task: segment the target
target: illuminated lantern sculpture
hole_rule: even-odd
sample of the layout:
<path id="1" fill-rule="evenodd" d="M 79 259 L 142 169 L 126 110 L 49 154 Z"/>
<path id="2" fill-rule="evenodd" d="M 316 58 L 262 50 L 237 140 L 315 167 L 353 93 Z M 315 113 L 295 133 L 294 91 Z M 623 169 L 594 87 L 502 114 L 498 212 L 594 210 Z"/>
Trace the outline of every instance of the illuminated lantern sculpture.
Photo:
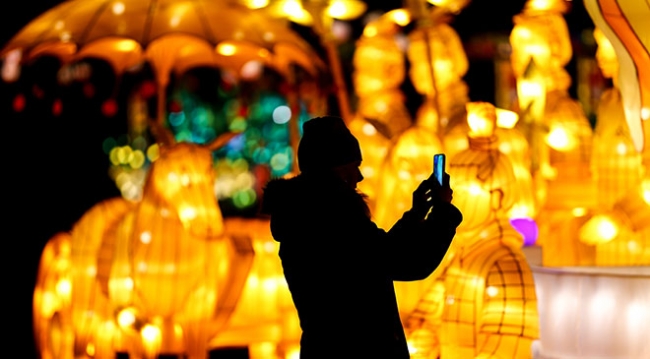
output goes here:
<path id="1" fill-rule="evenodd" d="M 626 195 L 622 196 L 610 207 L 595 211 L 581 228 L 579 234 L 580 240 L 595 247 L 595 264 L 599 266 L 650 266 L 650 197 L 650 180 L 646 179 L 643 183 L 632 188 Z"/>
<path id="2" fill-rule="evenodd" d="M 409 33 L 407 54 L 410 65 L 409 76 L 417 92 L 425 96 L 424 102 L 417 112 L 415 121 L 417 125 L 430 129 L 440 136 L 449 128 L 464 122 L 465 110 L 465 104 L 469 101 L 467 84 L 462 79 L 468 69 L 469 64 L 460 38 L 454 29 L 447 23 L 448 11 L 444 8 L 434 8 L 430 15 L 432 24 L 428 26 L 423 26 Z"/>
<path id="3" fill-rule="evenodd" d="M 409 75 L 416 89 L 426 97 L 424 103 L 418 111 L 414 124 L 394 139 L 390 147 L 381 172 L 381 182 L 378 189 L 374 218 L 380 227 L 390 228 L 409 207 L 411 203 L 413 189 L 431 174 L 433 167 L 432 158 L 435 153 L 444 152 L 440 133 L 441 129 L 439 122 L 446 124 L 460 116 L 464 116 L 464 107 L 467 100 L 467 86 L 461 79 L 467 70 L 468 64 L 459 36 L 451 26 L 440 19 L 430 27 L 419 28 L 410 33 L 407 53 L 410 64 Z"/>
<path id="4" fill-rule="evenodd" d="M 640 120 L 650 117 L 647 110 L 650 75 L 644 67 L 648 62 L 648 50 L 643 48 L 642 43 L 648 39 L 634 37 L 635 32 L 643 31 L 645 25 L 638 21 L 648 14 L 648 8 L 636 8 L 634 3 L 625 1 L 596 1 L 602 8 L 595 6 L 594 2 L 587 1 L 587 8 L 598 27 L 593 32 L 598 45 L 596 58 L 604 76 L 612 78 L 614 86 L 602 95 L 599 104 L 592 163 L 598 188 L 599 207 L 580 229 L 580 240 L 595 246 L 595 265 L 648 265 L 650 260 L 650 232 L 647 227 L 650 211 L 648 192 L 650 177 L 648 172 L 647 147 L 644 143 L 648 122 Z M 632 15 L 623 17 L 623 13 Z"/>
<path id="5" fill-rule="evenodd" d="M 526 3 L 522 13 L 513 18 L 515 25 L 509 38 L 512 46 L 511 62 L 518 84 L 518 96 L 523 128 L 529 139 L 531 148 L 531 170 L 540 209 L 537 218 L 539 225 L 539 243 L 543 248 L 543 265 L 563 265 L 586 264 L 593 259 L 587 248 L 577 240 L 576 228 L 582 223 L 581 214 L 596 205 L 596 192 L 590 169 L 592 130 L 580 104 L 569 96 L 568 89 L 572 80 L 564 67 L 573 55 L 568 29 L 562 14 L 566 11 L 566 3 L 562 0 L 537 1 L 531 0 Z"/>
<path id="6" fill-rule="evenodd" d="M 523 238 L 510 224 L 506 214 L 515 201 L 509 190 L 516 179 L 511 162 L 507 156 L 498 150 L 498 143 L 494 131 L 496 119 L 494 106 L 487 103 L 469 103 L 467 112 L 470 127 L 469 138 L 470 147 L 449 160 L 449 172 L 454 193 L 453 203 L 460 209 L 464 217 L 463 223 L 459 227 L 453 244 L 445 259 L 436 282 L 410 317 L 405 320 L 409 344 L 416 355 L 419 351 L 432 352 L 436 350 L 423 345 L 439 342 L 440 359 L 481 357 L 530 358 L 532 342 L 538 338 L 538 323 L 535 287 L 532 273 L 521 249 Z M 439 339 L 428 338 L 427 333 L 437 332 Z"/>
<path id="7" fill-rule="evenodd" d="M 496 108 L 497 124 L 495 131 L 498 143 L 497 148 L 511 159 L 517 181 L 510 189 L 517 200 L 509 212 L 508 217 L 512 220 L 522 220 L 528 222 L 534 218 L 538 211 L 538 202 L 535 197 L 534 186 L 531 171 L 530 146 L 527 138 L 517 125 L 519 120 L 518 114 L 512 111 Z M 469 146 L 467 136 L 468 126 L 459 124 L 446 133 L 444 139 L 445 151 L 451 158 L 456 153 L 466 150 Z M 534 238 L 527 238 L 527 244 L 533 244 Z"/>
<path id="8" fill-rule="evenodd" d="M 601 97 L 598 108 L 592 159 L 592 167 L 598 191 L 598 208 L 591 213 L 587 221 L 580 227 L 579 237 L 582 242 L 595 247 L 594 264 L 603 266 L 608 265 L 650 265 L 650 233 L 648 229 L 650 221 L 650 206 L 644 201 L 642 183 L 644 172 L 641 154 L 636 151 L 630 135 L 620 91 L 618 74 L 619 66 L 614 48 L 608 40 L 597 27 L 593 33 L 599 47 L 596 56 L 604 76 L 613 78 L 614 87 L 605 91 Z"/>
<path id="9" fill-rule="evenodd" d="M 219 137 L 209 146 L 181 143 L 163 147 L 160 156 L 152 166 L 140 201 L 132 203 L 120 198 L 99 203 L 83 216 L 63 243 L 60 236 L 55 236 L 48 246 L 60 247 L 58 264 L 53 266 L 49 252 L 42 255 L 39 277 L 49 278 L 68 268 L 68 273 L 60 278 L 52 291 L 51 280 L 39 281 L 34 293 L 35 329 L 40 350 L 46 358 L 51 355 L 77 356 L 91 354 L 109 358 L 117 352 L 127 352 L 134 357 L 156 358 L 159 353 L 183 353 L 190 358 L 206 358 L 210 340 L 223 326 L 233 308 L 219 301 L 234 295 L 235 301 L 241 291 L 254 252 L 244 250 L 246 242 L 240 243 L 224 234 L 224 223 L 213 191 L 214 179 L 211 151 L 225 144 L 234 134 L 228 133 Z M 230 271 L 237 260 L 242 270 L 237 277 Z M 239 248 L 240 256 L 226 254 L 236 252 L 233 248 Z M 66 328 L 60 336 L 54 328 Z M 67 285 L 60 279 L 66 277 Z"/>
<path id="10" fill-rule="evenodd" d="M 359 185 L 359 190 L 368 196 L 368 200 L 371 210 L 373 210 L 382 164 L 386 156 L 391 140 L 411 126 L 412 120 L 404 102 L 404 96 L 400 88 L 405 76 L 405 67 L 404 54 L 394 38 L 399 28 L 397 21 L 405 22 L 409 15 L 403 10 L 394 10 L 367 24 L 361 37 L 357 42 L 353 59 L 354 71 L 352 75 L 355 90 L 359 100 L 356 114 L 348 125 L 351 131 L 359 141 L 363 158 L 361 171 L 365 179 Z"/>
<path id="11" fill-rule="evenodd" d="M 618 74 L 619 66 L 613 47 L 609 41 L 597 27 L 593 33 L 599 47 L 595 55 L 604 77 L 612 78 L 614 87 L 606 90 L 601 96 L 598 104 L 597 119 L 594 136 L 592 159 L 592 166 L 594 177 L 598 191 L 598 201 L 599 207 L 609 208 L 624 194 L 634 187 L 640 184 L 643 175 L 642 156 L 635 149 L 625 117 L 624 107 L 620 91 Z"/>

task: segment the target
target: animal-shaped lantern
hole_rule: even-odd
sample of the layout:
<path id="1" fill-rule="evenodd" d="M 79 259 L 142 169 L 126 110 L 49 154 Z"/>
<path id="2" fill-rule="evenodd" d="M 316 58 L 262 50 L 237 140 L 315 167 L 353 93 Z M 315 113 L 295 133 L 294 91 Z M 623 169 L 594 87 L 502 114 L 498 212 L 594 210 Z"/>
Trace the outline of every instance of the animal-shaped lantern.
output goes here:
<path id="1" fill-rule="evenodd" d="M 39 277 L 34 294 L 34 326 L 39 350 L 43 357 L 77 357 L 114 358 L 116 352 L 126 352 L 132 357 L 156 358 L 160 353 L 181 353 L 190 358 L 206 358 L 210 339 L 223 328 L 244 285 L 246 275 L 234 275 L 232 272 L 249 273 L 253 252 L 249 239 L 224 235 L 224 223 L 215 195 L 212 150 L 224 145 L 234 134 L 228 133 L 219 137 L 210 145 L 175 143 L 162 146 L 160 156 L 150 168 L 141 200 L 132 203 L 122 198 L 109 199 L 96 205 L 83 215 L 70 232 L 57 234 L 46 246 L 39 269 Z"/>
<path id="2" fill-rule="evenodd" d="M 454 193 L 453 203 L 460 209 L 464 216 L 464 221 L 459 227 L 451 248 L 438 271 L 439 276 L 413 312 L 405 321 L 408 339 L 415 356 L 423 352 L 426 357 L 439 352 L 442 359 L 452 359 L 490 357 L 515 358 L 530 358 L 532 342 L 538 337 L 538 323 L 535 287 L 532 273 L 521 249 L 523 238 L 510 224 L 506 214 L 516 200 L 509 191 L 516 179 L 510 159 L 497 149 L 498 143 L 494 131 L 496 119 L 494 106 L 487 103 L 468 103 L 467 108 L 470 129 L 469 138 L 470 147 L 449 160 L 449 172 Z"/>

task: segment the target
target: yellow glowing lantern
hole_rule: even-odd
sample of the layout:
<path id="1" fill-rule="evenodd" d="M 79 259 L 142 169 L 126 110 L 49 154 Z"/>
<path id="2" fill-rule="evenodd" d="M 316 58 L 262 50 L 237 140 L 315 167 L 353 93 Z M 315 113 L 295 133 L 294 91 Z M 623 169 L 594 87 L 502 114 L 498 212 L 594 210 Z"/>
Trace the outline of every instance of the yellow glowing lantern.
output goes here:
<path id="1" fill-rule="evenodd" d="M 433 169 L 433 154 L 443 152 L 442 143 L 430 129 L 415 125 L 405 131 L 394 140 L 384 160 L 381 172 L 381 181 L 378 188 L 375 210 L 373 214 L 376 223 L 383 228 L 390 228 L 412 204 L 412 189 L 417 187 L 421 181 L 429 177 Z"/>
<path id="2" fill-rule="evenodd" d="M 407 54 L 410 64 L 409 76 L 416 90 L 427 97 L 416 118 L 418 124 L 431 128 L 435 131 L 464 122 L 464 105 L 468 101 L 467 86 L 462 79 L 468 68 L 468 61 L 460 37 L 450 25 L 443 22 L 438 22 L 431 26 L 414 30 L 409 35 L 409 45 L 407 49 Z"/>
<path id="3" fill-rule="evenodd" d="M 562 15 L 568 9 L 563 1 L 528 0 L 521 14 L 514 16 L 515 25 L 510 37 L 512 48 L 511 61 L 518 83 L 518 95 L 522 118 L 521 128 L 529 140 L 531 153 L 531 168 L 536 200 L 540 208 L 536 218 L 539 225 L 539 241 L 545 249 L 542 253 L 544 264 L 568 265 L 589 262 L 593 257 L 586 245 L 578 241 L 577 229 L 584 223 L 584 218 L 572 216 L 571 212 L 576 208 L 592 209 L 596 204 L 596 194 L 589 161 L 591 157 L 592 135 L 591 127 L 580 104 L 569 96 L 568 89 L 572 81 L 565 67 L 572 55 L 571 43 L 567 25 Z"/>
<path id="4" fill-rule="evenodd" d="M 594 177 L 598 191 L 598 199 L 599 205 L 608 208 L 632 188 L 638 186 L 643 175 L 642 155 L 635 150 L 625 117 L 623 102 L 619 88 L 618 73 L 619 64 L 611 42 L 596 27 L 594 34 L 598 47 L 596 57 L 604 76 L 613 78 L 614 87 L 605 91 L 600 98 L 597 110 L 597 119 L 595 128 L 591 163 Z"/>
<path id="5" fill-rule="evenodd" d="M 61 355 L 71 355 L 74 347 L 74 329 L 70 320 L 72 285 L 70 276 L 72 272 L 70 237 L 68 233 L 58 233 L 49 240 L 41 255 L 33 298 L 33 322 L 36 347 L 44 357 L 55 357 Z"/>
<path id="6" fill-rule="evenodd" d="M 405 65 L 403 52 L 398 45 L 394 37 L 399 28 L 394 19 L 392 13 L 388 13 L 369 23 L 365 27 L 364 34 L 357 42 L 353 60 L 354 71 L 352 77 L 355 91 L 359 98 L 357 115 L 379 122 L 383 127 L 384 136 L 390 138 L 400 133 L 411 125 L 411 120 L 404 103 L 404 96 L 399 89 L 405 77 Z M 369 29 L 374 29 L 374 31 L 365 31 Z"/>
<path id="7" fill-rule="evenodd" d="M 443 91 L 449 86 L 459 81 L 467 71 L 469 65 L 459 36 L 451 26 L 445 23 L 438 23 L 425 33 L 422 29 L 409 34 L 409 46 L 407 50 L 408 57 L 411 64 L 410 75 L 418 92 L 424 94 L 432 94 L 434 90 Z M 430 72 L 430 66 L 434 68 L 435 82 L 435 88 L 432 82 Z M 428 48 L 425 40 L 429 41 Z M 427 48 L 430 53 L 427 55 Z"/>
<path id="8" fill-rule="evenodd" d="M 511 61 L 514 73 L 517 78 L 522 77 L 531 61 L 535 63 L 545 75 L 544 84 L 546 91 L 551 91 L 559 89 L 565 90 L 570 86 L 571 80 L 564 67 L 569 61 L 572 55 L 572 50 L 568 28 L 561 12 L 556 9 L 551 9 L 534 8 L 528 5 L 535 2 L 529 0 L 522 14 L 518 14 L 513 18 L 514 26 L 510 36 L 510 42 L 512 46 Z"/>
<path id="9" fill-rule="evenodd" d="M 87 211 L 73 227 L 71 233 L 71 260 L 73 264 L 72 277 L 73 290 L 72 295 L 73 305 L 71 314 L 75 332 L 75 342 L 78 347 L 92 346 L 97 354 L 106 351 L 104 347 L 98 344 L 98 339 L 102 334 L 107 339 L 110 334 L 111 341 L 116 334 L 112 331 L 101 334 L 103 323 L 112 319 L 114 309 L 111 304 L 108 295 L 107 288 L 102 286 L 97 279 L 107 268 L 107 262 L 98 259 L 98 253 L 107 254 L 108 242 L 104 240 L 109 237 L 111 232 L 127 212 L 133 209 L 134 204 L 121 198 L 117 198 L 101 202 Z M 100 255 L 100 259 L 106 257 Z"/>
<path id="10" fill-rule="evenodd" d="M 467 0 L 427 0 L 429 3 L 435 5 L 435 6 L 445 8 L 454 13 L 458 13 L 463 8 L 471 1 Z"/>
<path id="11" fill-rule="evenodd" d="M 495 132 L 498 139 L 498 149 L 509 157 L 512 163 L 516 179 L 516 183 L 512 186 L 512 190 L 517 200 L 509 212 L 508 217 L 512 219 L 521 218 L 534 219 L 538 210 L 538 205 L 535 194 L 535 186 L 532 178 L 529 142 L 523 133 L 519 128 L 515 127 L 518 121 L 518 114 L 512 111 L 496 108 L 497 120 L 497 127 Z"/>
<path id="12" fill-rule="evenodd" d="M 621 266 L 650 265 L 650 204 L 644 199 L 643 185 L 635 187 L 615 202 L 611 208 L 596 212 L 580 229 L 579 235 L 581 241 L 595 247 L 595 264 L 602 266 Z"/>
<path id="13" fill-rule="evenodd" d="M 468 120 L 474 135 L 468 136 L 469 148 L 453 156 L 449 162 L 449 171 L 454 191 L 454 203 L 464 215 L 463 223 L 459 227 L 452 247 L 439 270 L 439 281 L 444 287 L 443 293 L 434 294 L 440 290 L 434 284 L 411 316 L 404 319 L 413 350 L 434 353 L 439 350 L 441 358 L 470 358 L 494 356 L 512 358 L 530 358 L 531 344 L 538 336 L 538 324 L 534 278 L 521 248 L 524 238 L 510 225 L 507 214 L 514 202 L 510 189 L 515 180 L 512 164 L 508 158 L 497 149 L 497 141 L 493 131 L 488 130 L 495 121 L 494 110 L 484 103 L 468 105 Z M 428 342 L 421 340 L 423 330 L 438 334 L 440 338 L 432 338 Z M 507 331 L 499 330 L 505 326 L 513 329 Z"/>
<path id="14" fill-rule="evenodd" d="M 364 160 L 361 169 L 364 179 L 359 185 L 359 189 L 368 196 L 369 205 L 373 210 L 380 176 L 381 167 L 386 155 L 391 140 L 410 126 L 412 122 L 408 110 L 404 104 L 404 96 L 399 88 L 404 79 L 405 71 L 404 54 L 395 41 L 394 36 L 398 29 L 393 11 L 384 15 L 366 25 L 363 36 L 358 40 L 353 59 L 354 70 L 353 75 L 354 88 L 359 98 L 357 112 L 348 126 L 359 142 Z"/>
<path id="15" fill-rule="evenodd" d="M 69 236 L 53 238 L 48 246 L 61 246 L 59 264 L 52 268 L 53 255 L 44 255 L 40 272 L 52 278 L 52 270 L 62 274 L 55 284 L 38 285 L 35 291 L 35 309 L 49 311 L 38 316 L 37 322 L 45 324 L 35 327 L 36 335 L 48 341 L 56 340 L 63 352 L 85 352 L 101 358 L 118 351 L 127 352 L 131 355 L 154 358 L 161 353 L 183 353 L 191 357 L 204 358 L 207 353 L 210 338 L 225 325 L 240 294 L 252 259 L 251 251 L 247 252 L 245 239 L 230 238 L 225 235 L 223 222 L 214 192 L 214 179 L 211 151 L 224 145 L 234 134 L 226 133 L 207 146 L 184 143 L 164 143 L 159 156 L 150 169 L 141 200 L 132 203 L 120 198 L 105 201 L 95 206 L 76 223 Z M 53 337 L 52 323 L 64 336 Z M 74 348 L 66 347 L 70 335 L 74 336 Z"/>
<path id="16" fill-rule="evenodd" d="M 468 138 L 479 139 L 488 139 L 492 140 L 496 126 L 496 112 L 495 108 L 492 104 L 484 102 L 471 102 L 466 104 L 467 114 L 467 120 L 470 130 L 468 134 Z"/>

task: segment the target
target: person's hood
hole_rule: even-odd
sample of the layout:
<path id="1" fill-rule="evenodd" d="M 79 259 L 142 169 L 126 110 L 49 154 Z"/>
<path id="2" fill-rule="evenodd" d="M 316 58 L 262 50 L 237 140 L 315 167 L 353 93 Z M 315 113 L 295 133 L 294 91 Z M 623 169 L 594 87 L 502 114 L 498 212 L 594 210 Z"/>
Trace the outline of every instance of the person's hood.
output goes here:
<path id="1" fill-rule="evenodd" d="M 298 192 L 302 190 L 301 182 L 297 176 L 289 179 L 281 178 L 273 179 L 266 184 L 264 191 L 261 210 L 263 214 L 271 215 L 290 210 L 292 204 L 295 205 L 295 198 Z"/>
<path id="2" fill-rule="evenodd" d="M 283 241 L 289 237 L 294 236 L 298 233 L 307 234 L 319 229 L 313 228 L 315 219 L 331 218 L 332 214 L 360 210 L 367 207 L 363 199 L 355 190 L 350 188 L 337 178 L 323 174 L 308 175 L 302 174 L 288 179 L 273 179 L 265 186 L 261 209 L 262 214 L 270 215 L 271 223 L 271 231 L 276 241 Z"/>
<path id="3" fill-rule="evenodd" d="M 306 215 L 309 197 L 309 192 L 305 182 L 300 176 L 291 178 L 286 179 L 282 178 L 274 179 L 267 183 L 264 192 L 261 210 L 262 214 L 270 215 L 271 219 L 271 229 L 274 239 L 279 242 L 286 238 L 289 234 L 285 229 L 293 228 L 301 223 L 300 217 Z"/>

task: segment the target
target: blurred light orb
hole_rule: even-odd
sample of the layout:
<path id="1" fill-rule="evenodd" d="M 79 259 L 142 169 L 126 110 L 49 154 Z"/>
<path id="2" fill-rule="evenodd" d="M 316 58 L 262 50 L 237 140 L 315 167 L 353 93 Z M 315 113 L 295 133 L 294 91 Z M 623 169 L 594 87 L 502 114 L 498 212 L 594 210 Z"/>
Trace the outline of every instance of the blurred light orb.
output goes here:
<path id="1" fill-rule="evenodd" d="M 59 99 L 55 99 L 52 106 L 52 112 L 54 116 L 58 116 L 61 115 L 63 108 L 62 101 Z"/>
<path id="2" fill-rule="evenodd" d="M 15 112 L 22 112 L 24 109 L 26 105 L 26 100 L 24 95 L 22 94 L 17 94 L 14 98 L 13 103 L 12 105 Z"/>
<path id="3" fill-rule="evenodd" d="M 249 80 L 256 79 L 260 77 L 262 73 L 263 67 L 262 63 L 259 61 L 253 60 L 245 63 L 240 70 L 240 74 L 243 79 L 247 79 Z"/>
<path id="4" fill-rule="evenodd" d="M 515 218 L 510 219 L 510 223 L 515 229 L 518 232 L 523 236 L 524 242 L 524 246 L 530 246 L 535 244 L 538 237 L 538 228 L 537 224 L 533 219 L 525 217 Z"/>
<path id="5" fill-rule="evenodd" d="M 641 109 L 641 116 L 642 120 L 646 120 L 650 119 L 650 108 L 645 107 Z"/>
<path id="6" fill-rule="evenodd" d="M 115 100 L 113 99 L 107 99 L 102 105 L 102 113 L 107 117 L 114 117 L 117 112 L 117 104 Z"/>
<path id="7" fill-rule="evenodd" d="M 270 165 L 273 170 L 278 172 L 282 171 L 288 167 L 290 163 L 289 158 L 286 153 L 275 153 L 277 154 L 273 155 L 270 161 Z"/>
<path id="8" fill-rule="evenodd" d="M 186 117 L 184 112 L 180 111 L 182 112 L 171 112 L 168 119 L 169 123 L 173 126 L 178 126 L 182 125 L 185 121 Z"/>
<path id="9" fill-rule="evenodd" d="M 345 41 L 349 40 L 352 33 L 352 29 L 350 24 L 346 22 L 338 21 L 334 21 L 332 25 L 332 33 L 335 38 L 340 41 Z"/>
<path id="10" fill-rule="evenodd" d="M 292 113 L 291 109 L 287 106 L 283 105 L 277 107 L 273 110 L 272 117 L 274 122 L 278 124 L 285 124 L 291 119 Z"/>
<path id="11" fill-rule="evenodd" d="M 19 78 L 20 72 L 20 62 L 22 58 L 22 53 L 20 49 L 16 49 L 11 51 L 6 55 L 2 68 L 2 79 L 7 82 L 11 82 L 15 81 Z"/>
<path id="12" fill-rule="evenodd" d="M 112 9 L 113 14 L 118 15 L 119 15 L 123 14 L 125 10 L 125 6 L 124 3 L 118 1 L 113 4 Z"/>

